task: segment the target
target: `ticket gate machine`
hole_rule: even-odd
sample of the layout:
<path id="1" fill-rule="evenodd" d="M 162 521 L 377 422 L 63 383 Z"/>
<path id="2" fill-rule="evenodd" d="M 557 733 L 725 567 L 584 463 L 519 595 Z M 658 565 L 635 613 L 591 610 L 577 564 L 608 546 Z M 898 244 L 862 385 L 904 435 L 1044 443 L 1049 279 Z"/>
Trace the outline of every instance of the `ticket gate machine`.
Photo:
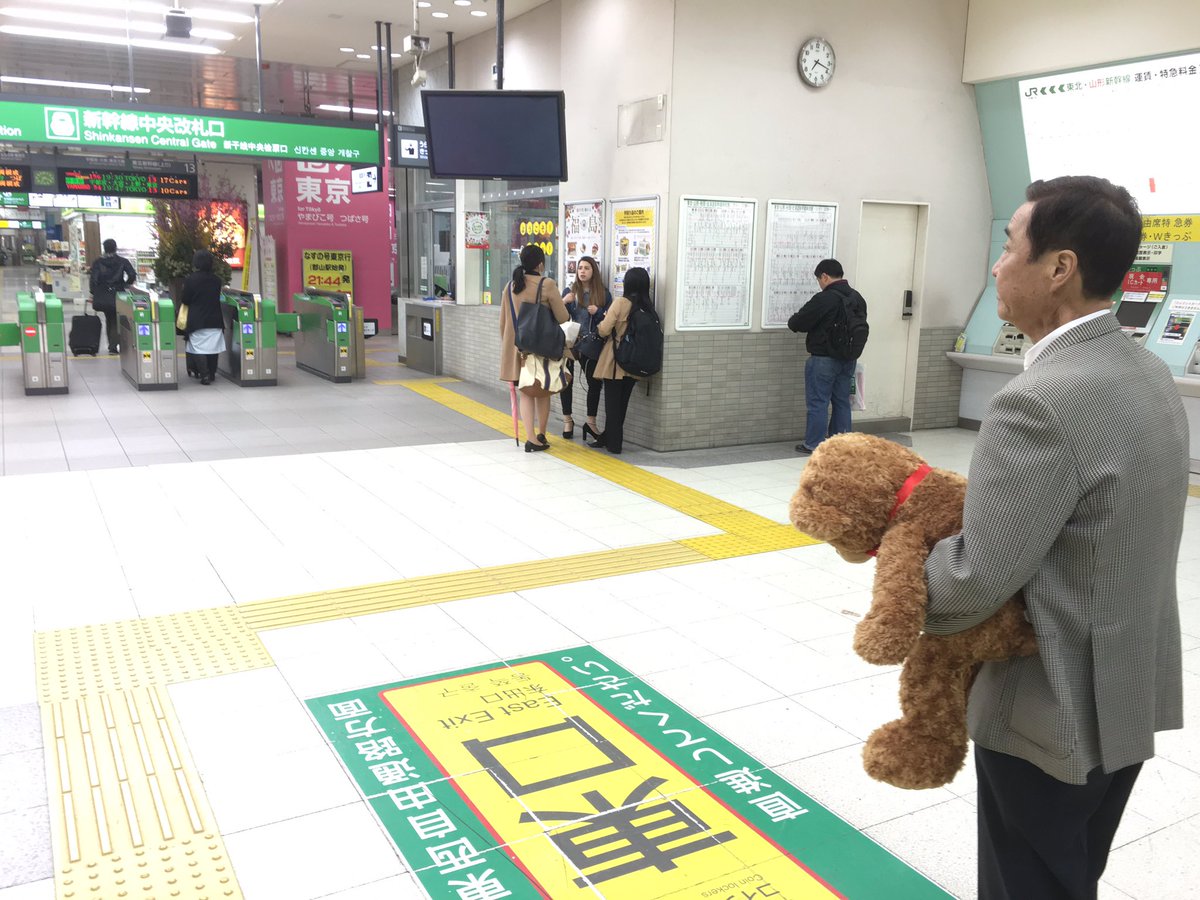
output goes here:
<path id="1" fill-rule="evenodd" d="M 361 329 L 356 333 L 352 326 L 355 320 L 354 309 L 349 294 L 308 287 L 304 293 L 293 294 L 293 305 L 299 320 L 299 327 L 294 336 L 295 355 L 297 367 L 337 383 L 350 382 L 355 375 L 358 352 L 362 341 Z"/>
<path id="2" fill-rule="evenodd" d="M 176 362 L 175 308 L 170 296 L 131 287 L 127 291 L 119 292 L 116 297 L 121 367 L 124 374 L 138 390 L 174 390 L 178 388 Z"/>
<path id="3" fill-rule="evenodd" d="M 38 289 L 32 295 L 23 291 L 17 294 L 18 320 L 18 340 L 22 357 L 25 395 L 68 394 L 68 384 L 66 335 L 61 301 L 55 296 Z"/>
<path id="4" fill-rule="evenodd" d="M 275 302 L 260 295 L 226 287 L 222 290 L 221 305 L 227 350 L 219 355 L 218 370 L 225 377 L 241 386 L 272 386 L 277 384 L 277 319 Z"/>

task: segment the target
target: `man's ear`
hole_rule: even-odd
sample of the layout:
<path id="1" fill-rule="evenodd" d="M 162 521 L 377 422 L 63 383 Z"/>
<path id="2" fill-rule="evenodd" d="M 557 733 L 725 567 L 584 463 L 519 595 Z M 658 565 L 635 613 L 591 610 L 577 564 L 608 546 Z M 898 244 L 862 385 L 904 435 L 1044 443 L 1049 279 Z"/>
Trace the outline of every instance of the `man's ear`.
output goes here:
<path id="1" fill-rule="evenodd" d="M 1071 281 L 1079 272 L 1078 258 L 1074 250 L 1065 249 L 1057 252 L 1052 259 L 1053 266 L 1052 283 L 1054 287 L 1061 287 Z"/>

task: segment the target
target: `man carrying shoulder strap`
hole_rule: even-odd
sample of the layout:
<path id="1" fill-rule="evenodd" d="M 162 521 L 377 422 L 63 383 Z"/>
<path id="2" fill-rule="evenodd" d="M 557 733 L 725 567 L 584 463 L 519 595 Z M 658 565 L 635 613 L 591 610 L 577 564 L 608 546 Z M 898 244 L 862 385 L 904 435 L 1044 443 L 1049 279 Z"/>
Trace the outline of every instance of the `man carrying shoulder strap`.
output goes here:
<path id="1" fill-rule="evenodd" d="M 817 264 L 814 272 L 821 290 L 789 319 L 788 326 L 792 332 L 807 332 L 806 349 L 809 354 L 805 367 L 806 422 L 804 440 L 794 448 L 801 454 L 810 454 L 827 436 L 851 431 L 850 397 L 857 357 L 841 358 L 831 339 L 831 334 L 837 322 L 845 323 L 844 308 L 848 304 L 865 324 L 867 314 L 866 301 L 846 282 L 842 265 L 835 259 L 826 259 Z"/>

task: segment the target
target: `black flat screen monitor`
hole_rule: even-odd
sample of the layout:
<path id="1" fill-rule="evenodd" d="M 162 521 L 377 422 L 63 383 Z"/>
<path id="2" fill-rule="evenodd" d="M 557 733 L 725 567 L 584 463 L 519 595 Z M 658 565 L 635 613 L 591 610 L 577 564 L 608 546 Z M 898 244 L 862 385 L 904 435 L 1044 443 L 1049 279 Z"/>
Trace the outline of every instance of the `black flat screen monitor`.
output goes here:
<path id="1" fill-rule="evenodd" d="M 1153 314 L 1158 308 L 1158 304 L 1150 302 L 1134 302 L 1123 300 L 1117 309 L 1116 316 L 1120 324 L 1125 327 L 1141 330 L 1147 326 Z"/>
<path id="2" fill-rule="evenodd" d="M 560 91 L 421 91 L 431 175 L 437 178 L 565 181 L 567 177 L 564 94 Z"/>

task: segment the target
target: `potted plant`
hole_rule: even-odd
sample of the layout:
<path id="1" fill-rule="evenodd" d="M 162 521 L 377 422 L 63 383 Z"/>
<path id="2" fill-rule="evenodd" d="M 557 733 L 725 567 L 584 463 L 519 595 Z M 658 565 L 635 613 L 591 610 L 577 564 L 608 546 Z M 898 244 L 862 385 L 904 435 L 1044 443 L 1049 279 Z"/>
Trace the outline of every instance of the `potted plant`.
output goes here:
<path id="1" fill-rule="evenodd" d="M 226 285 L 230 282 L 232 270 L 226 259 L 234 255 L 235 247 L 223 227 L 220 217 L 213 214 L 215 197 L 231 197 L 236 202 L 245 202 L 234 196 L 235 192 L 222 178 L 222 183 L 203 192 L 211 195 L 203 199 L 181 200 L 152 200 L 151 205 L 154 211 L 152 230 L 156 240 L 156 257 L 153 268 L 157 282 L 170 290 L 172 297 L 178 297 L 184 278 L 191 273 L 194 254 L 201 249 L 209 250 L 214 255 L 214 272 Z"/>

